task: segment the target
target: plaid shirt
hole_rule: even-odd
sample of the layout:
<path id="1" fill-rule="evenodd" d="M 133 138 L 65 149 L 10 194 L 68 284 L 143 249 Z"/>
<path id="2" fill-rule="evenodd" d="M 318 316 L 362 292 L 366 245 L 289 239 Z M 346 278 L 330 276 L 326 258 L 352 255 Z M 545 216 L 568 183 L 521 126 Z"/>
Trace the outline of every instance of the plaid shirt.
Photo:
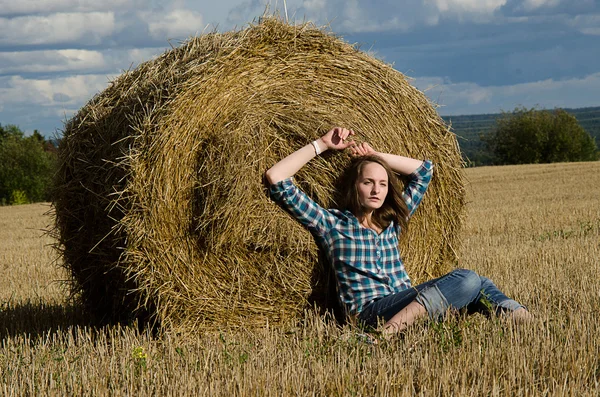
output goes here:
<path id="1" fill-rule="evenodd" d="M 393 222 L 379 234 L 372 229 L 364 227 L 350 211 L 342 211 L 335 209 L 325 209 L 320 206 L 294 185 L 292 178 L 288 178 L 270 186 L 271 197 L 301 223 L 308 228 L 315 238 L 317 243 L 325 252 L 337 275 L 339 295 L 349 314 L 358 314 L 371 301 L 411 287 L 411 283 L 403 265 L 398 249 L 399 227 Z M 423 197 L 431 179 L 433 168 L 431 161 L 427 160 L 410 175 L 410 180 L 404 190 L 402 195 L 412 216 Z"/>

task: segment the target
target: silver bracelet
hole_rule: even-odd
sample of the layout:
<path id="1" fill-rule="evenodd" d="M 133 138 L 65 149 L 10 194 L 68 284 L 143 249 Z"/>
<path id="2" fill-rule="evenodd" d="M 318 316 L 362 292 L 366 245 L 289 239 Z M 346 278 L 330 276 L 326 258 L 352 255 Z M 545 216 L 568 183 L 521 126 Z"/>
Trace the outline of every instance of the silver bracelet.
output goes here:
<path id="1" fill-rule="evenodd" d="M 318 144 L 317 140 L 311 142 L 315 150 L 315 152 L 317 156 L 321 154 L 321 150 Z"/>

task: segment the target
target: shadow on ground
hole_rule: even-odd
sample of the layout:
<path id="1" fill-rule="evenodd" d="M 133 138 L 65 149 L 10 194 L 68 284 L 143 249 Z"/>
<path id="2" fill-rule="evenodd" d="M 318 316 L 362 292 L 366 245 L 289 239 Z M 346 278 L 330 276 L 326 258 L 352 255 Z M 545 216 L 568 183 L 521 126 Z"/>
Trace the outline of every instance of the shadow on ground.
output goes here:
<path id="1" fill-rule="evenodd" d="M 26 335 L 32 339 L 45 334 L 59 330 L 64 330 L 70 327 L 77 326 L 88 326 L 92 324 L 85 314 L 82 307 L 74 303 L 56 304 L 51 304 L 43 302 L 28 302 L 13 303 L 9 302 L 0 304 L 0 338 L 13 337 L 20 335 Z"/>

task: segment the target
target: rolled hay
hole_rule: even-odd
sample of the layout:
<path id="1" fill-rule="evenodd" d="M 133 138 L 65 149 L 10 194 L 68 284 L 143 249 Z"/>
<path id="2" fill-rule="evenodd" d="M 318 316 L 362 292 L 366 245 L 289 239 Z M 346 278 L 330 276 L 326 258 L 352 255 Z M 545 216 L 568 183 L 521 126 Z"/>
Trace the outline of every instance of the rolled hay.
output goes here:
<path id="1" fill-rule="evenodd" d="M 59 248 L 66 268 L 72 275 L 73 290 L 98 322 L 148 320 L 174 330 L 192 332 L 223 326 L 259 326 L 283 323 L 298 317 L 311 302 L 327 308 L 337 300 L 330 292 L 333 282 L 310 233 L 269 200 L 262 174 L 274 163 L 338 125 L 355 129 L 358 139 L 370 142 L 376 150 L 430 159 L 435 163 L 435 175 L 426 196 L 401 242 L 401 251 L 412 281 L 419 282 L 449 270 L 455 260 L 464 202 L 462 163 L 456 140 L 423 93 L 411 86 L 403 74 L 313 24 L 292 25 L 275 18 L 268 18 L 237 32 L 202 34 L 118 77 L 107 89 L 93 98 L 66 124 L 59 150 L 60 163 L 54 201 Z M 312 161 L 295 176 L 297 184 L 324 207 L 336 206 L 336 181 L 349 160 L 347 154 L 336 152 Z"/>

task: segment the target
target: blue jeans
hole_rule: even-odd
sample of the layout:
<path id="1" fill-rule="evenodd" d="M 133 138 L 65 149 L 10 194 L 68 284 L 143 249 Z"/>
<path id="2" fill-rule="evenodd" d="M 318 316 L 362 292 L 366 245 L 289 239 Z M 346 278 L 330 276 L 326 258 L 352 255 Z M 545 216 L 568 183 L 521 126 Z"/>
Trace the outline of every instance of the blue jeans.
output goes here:
<path id="1" fill-rule="evenodd" d="M 388 321 L 396 314 L 410 303 L 415 300 L 425 307 L 430 318 L 437 320 L 442 319 L 449 308 L 458 309 L 466 309 L 468 313 L 478 312 L 487 313 L 491 311 L 497 314 L 514 311 L 524 306 L 504 295 L 488 278 L 480 276 L 473 271 L 464 269 L 456 269 L 443 276 L 376 300 L 366 305 L 358 316 L 359 320 L 370 326 L 377 326 L 378 320 Z"/>

